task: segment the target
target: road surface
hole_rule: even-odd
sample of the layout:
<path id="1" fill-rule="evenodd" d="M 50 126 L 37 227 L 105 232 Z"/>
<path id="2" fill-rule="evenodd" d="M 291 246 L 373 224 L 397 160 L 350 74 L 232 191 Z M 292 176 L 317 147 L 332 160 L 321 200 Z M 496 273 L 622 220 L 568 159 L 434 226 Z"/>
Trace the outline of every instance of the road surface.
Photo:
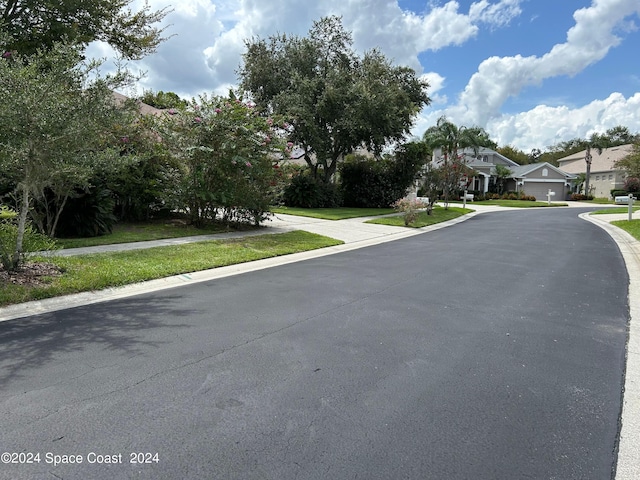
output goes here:
<path id="1" fill-rule="evenodd" d="M 449 228 L 380 245 L 186 287 L 0 323 L 0 449 L 10 454 L 0 465 L 0 478 L 23 479 L 177 479 L 610 479 L 616 458 L 628 315 L 626 270 L 616 245 L 603 230 L 578 218 L 576 209 L 536 209 L 484 214 Z"/>

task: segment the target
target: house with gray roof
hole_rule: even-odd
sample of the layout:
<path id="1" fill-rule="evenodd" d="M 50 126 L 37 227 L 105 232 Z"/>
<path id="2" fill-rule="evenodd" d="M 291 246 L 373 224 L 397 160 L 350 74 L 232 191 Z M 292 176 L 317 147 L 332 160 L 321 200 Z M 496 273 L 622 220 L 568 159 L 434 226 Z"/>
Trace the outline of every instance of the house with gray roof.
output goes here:
<path id="1" fill-rule="evenodd" d="M 577 176 L 563 171 L 547 162 L 524 165 L 519 165 L 511 169 L 512 174 L 510 179 L 507 182 L 507 190 L 514 190 L 534 197 L 538 200 L 547 200 L 551 191 L 551 196 L 550 200 L 563 201 L 571 192 L 573 181 Z"/>
<path id="2" fill-rule="evenodd" d="M 591 152 L 592 160 L 590 174 L 590 193 L 596 197 L 600 197 L 609 198 L 612 189 L 622 190 L 626 176 L 624 171 L 615 167 L 615 163 L 631 153 L 633 147 L 632 143 L 620 146 L 605 148 L 600 152 L 592 147 Z M 586 173 L 586 162 L 585 160 L 586 150 L 558 159 L 559 167 L 562 171 L 575 175 Z"/>
<path id="3" fill-rule="evenodd" d="M 553 192 L 552 200 L 564 200 L 570 192 L 575 175 L 563 171 L 547 162 L 525 165 L 520 165 L 490 148 L 481 148 L 476 152 L 470 148 L 465 148 L 458 153 L 463 156 L 465 164 L 475 172 L 467 189 L 481 193 L 495 192 L 498 181 L 497 166 L 503 166 L 511 172 L 504 184 L 504 191 L 513 191 L 536 197 L 539 200 L 546 200 L 549 191 Z M 435 150 L 434 155 L 434 162 L 440 161 L 440 150 Z"/>

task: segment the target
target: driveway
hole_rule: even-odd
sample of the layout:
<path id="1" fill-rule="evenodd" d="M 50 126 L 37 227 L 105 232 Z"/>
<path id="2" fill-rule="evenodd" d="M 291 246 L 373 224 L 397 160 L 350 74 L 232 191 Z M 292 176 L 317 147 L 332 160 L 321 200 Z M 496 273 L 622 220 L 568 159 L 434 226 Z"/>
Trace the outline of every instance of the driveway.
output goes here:
<path id="1" fill-rule="evenodd" d="M 478 215 L 459 225 L 379 245 L 188 286 L 0 323 L 0 354 L 0 443 L 7 452 L 39 453 L 39 463 L 0 465 L 1 478 L 50 478 L 391 479 L 513 479 L 517 478 L 610 479 L 615 463 L 628 322 L 627 275 L 620 253 L 606 232 L 578 218 L 576 209 L 535 210 Z"/>

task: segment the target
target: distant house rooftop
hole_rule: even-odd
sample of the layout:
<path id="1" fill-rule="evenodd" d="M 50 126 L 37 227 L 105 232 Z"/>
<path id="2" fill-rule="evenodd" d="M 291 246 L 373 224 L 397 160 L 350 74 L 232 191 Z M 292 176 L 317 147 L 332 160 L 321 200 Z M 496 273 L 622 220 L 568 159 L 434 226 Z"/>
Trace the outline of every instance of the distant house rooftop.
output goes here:
<path id="1" fill-rule="evenodd" d="M 153 115 L 160 116 L 164 114 L 164 110 L 156 108 L 140 101 L 138 101 L 140 112 L 144 115 Z M 112 92 L 113 96 L 117 103 L 123 103 L 128 100 L 130 100 L 130 98 L 126 96 L 114 91 Z"/>

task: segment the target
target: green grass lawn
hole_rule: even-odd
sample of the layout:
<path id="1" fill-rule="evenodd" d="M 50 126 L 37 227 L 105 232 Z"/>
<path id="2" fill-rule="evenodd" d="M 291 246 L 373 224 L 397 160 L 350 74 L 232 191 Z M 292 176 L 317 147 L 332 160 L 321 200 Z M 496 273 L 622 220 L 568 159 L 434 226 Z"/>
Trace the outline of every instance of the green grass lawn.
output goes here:
<path id="1" fill-rule="evenodd" d="M 409 227 L 418 228 L 443 222 L 453 219 L 474 211 L 475 210 L 456 207 L 450 207 L 446 209 L 443 207 L 435 206 L 432 212 L 432 215 L 428 215 L 425 210 L 420 212 L 416 221 L 411 224 Z M 369 223 L 394 226 L 405 226 L 404 223 L 403 214 L 398 214 L 400 215 L 369 220 L 365 223 Z"/>
<path id="2" fill-rule="evenodd" d="M 0 306 L 53 297 L 73 293 L 96 290 L 181 274 L 251 261 L 342 244 L 341 241 L 302 231 L 296 231 L 279 234 L 269 234 L 230 240 L 211 241 L 114 253 L 108 253 L 68 257 L 50 257 L 34 259 L 34 261 L 45 261 L 59 266 L 64 272 L 61 276 L 48 278 L 45 285 L 30 288 L 25 286 L 8 283 L 0 285 Z"/>
<path id="3" fill-rule="evenodd" d="M 634 237 L 635 239 L 640 240 L 640 219 L 635 219 L 630 221 L 626 220 L 616 221 L 610 223 L 626 231 Z"/>
<path id="4" fill-rule="evenodd" d="M 482 205 L 493 205 L 507 207 L 525 208 L 542 207 L 548 207 L 569 206 L 565 203 L 553 203 L 549 204 L 548 202 L 538 201 L 512 200 L 482 200 L 484 201 L 470 202 L 466 205 L 471 205 L 475 204 Z"/>
<path id="5" fill-rule="evenodd" d="M 623 206 L 625 207 L 615 207 L 599 210 L 592 212 L 591 211 L 591 215 L 612 214 L 624 214 L 628 213 L 628 206 Z M 633 211 L 636 211 L 640 209 L 640 207 L 633 207 Z"/>
<path id="6" fill-rule="evenodd" d="M 390 208 L 351 208 L 347 207 L 329 208 L 317 208 L 313 209 L 290 207 L 275 207 L 270 210 L 274 213 L 279 213 L 300 216 L 330 220 L 337 220 L 361 217 L 376 216 L 394 213 L 394 209 Z"/>
<path id="7" fill-rule="evenodd" d="M 56 239 L 56 243 L 63 248 L 74 248 L 145 241 L 192 236 L 212 234 L 229 231 L 229 228 L 221 224 L 208 225 L 202 228 L 197 228 L 192 225 L 186 225 L 178 220 L 167 220 L 165 221 L 142 223 L 119 223 L 115 225 L 111 234 L 96 237 L 84 238 Z"/>

